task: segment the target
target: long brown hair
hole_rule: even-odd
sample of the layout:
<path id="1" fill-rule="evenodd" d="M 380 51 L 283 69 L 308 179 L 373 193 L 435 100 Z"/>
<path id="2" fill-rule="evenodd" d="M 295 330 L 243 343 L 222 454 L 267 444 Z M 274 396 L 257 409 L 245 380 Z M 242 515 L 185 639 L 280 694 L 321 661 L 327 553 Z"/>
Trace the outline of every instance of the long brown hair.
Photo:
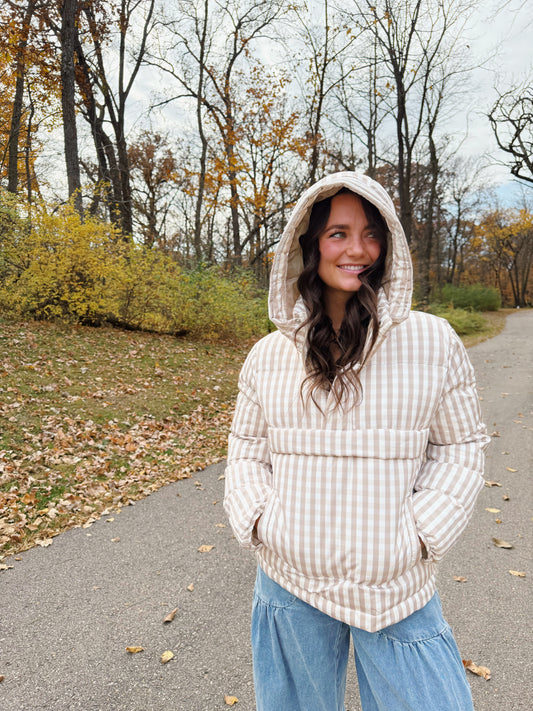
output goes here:
<path id="1" fill-rule="evenodd" d="M 358 276 L 362 286 L 348 299 L 340 331 L 337 335 L 326 311 L 324 296 L 324 284 L 318 273 L 320 258 L 319 237 L 327 225 L 334 195 L 313 204 L 308 229 L 300 238 L 304 267 L 297 281 L 297 286 L 309 313 L 308 318 L 299 328 L 307 327 L 306 378 L 301 388 L 307 383 L 311 386 L 311 395 L 316 404 L 314 393 L 319 388 L 329 389 L 336 378 L 335 399 L 339 405 L 344 393 L 352 387 L 355 391 L 354 403 L 360 401 L 361 389 L 359 378 L 352 368 L 360 361 L 370 328 L 371 340 L 367 353 L 372 349 L 378 334 L 377 293 L 384 277 L 388 230 L 386 222 L 376 207 L 362 196 L 356 195 L 361 201 L 369 225 L 379 238 L 381 251 L 377 261 Z M 341 353 L 337 359 L 333 354 L 332 343 L 336 344 Z M 336 195 L 344 193 L 356 194 L 344 187 Z"/>

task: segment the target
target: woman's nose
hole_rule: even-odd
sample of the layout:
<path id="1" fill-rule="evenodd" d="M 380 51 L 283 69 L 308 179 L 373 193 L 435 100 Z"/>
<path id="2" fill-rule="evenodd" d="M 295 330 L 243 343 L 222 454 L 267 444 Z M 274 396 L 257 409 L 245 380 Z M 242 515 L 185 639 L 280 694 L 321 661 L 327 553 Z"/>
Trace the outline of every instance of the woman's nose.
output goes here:
<path id="1" fill-rule="evenodd" d="M 360 254 L 364 251 L 364 245 L 361 236 L 358 232 L 354 232 L 349 235 L 346 244 L 346 253 L 355 255 Z"/>

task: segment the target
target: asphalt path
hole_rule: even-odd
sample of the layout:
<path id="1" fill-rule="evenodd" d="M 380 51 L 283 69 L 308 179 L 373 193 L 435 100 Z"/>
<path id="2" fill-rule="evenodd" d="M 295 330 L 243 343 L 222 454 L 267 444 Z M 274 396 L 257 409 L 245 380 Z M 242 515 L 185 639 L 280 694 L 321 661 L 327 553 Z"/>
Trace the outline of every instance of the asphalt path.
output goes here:
<path id="1" fill-rule="evenodd" d="M 0 694 L 1 711 L 67 710 L 100 711 L 212 711 L 227 708 L 224 696 L 238 697 L 237 710 L 254 711 L 249 631 L 249 620 L 255 568 L 254 556 L 237 548 L 222 508 L 224 463 L 219 463 L 195 475 L 192 479 L 175 482 L 120 512 L 112 512 L 88 528 L 76 528 L 56 537 L 48 548 L 35 548 L 3 562 L 14 566 L 0 573 Z M 463 657 L 491 669 L 491 680 L 468 674 L 477 711 L 494 711 L 501 708 L 529 711 L 533 708 L 533 686 L 531 632 L 532 526 L 531 484 L 533 428 L 532 396 L 533 310 L 512 313 L 502 334 L 471 349 L 488 433 L 496 433 L 488 452 L 486 478 L 502 485 L 483 488 L 471 525 L 439 567 L 439 589 L 446 617 L 452 626 Z M 351 668 L 346 700 L 347 711 L 360 711 L 354 672 Z M 493 545 L 493 536 L 514 546 L 506 550 Z M 142 646 L 144 651 L 134 654 L 125 651 L 127 646 Z M 166 665 L 160 658 L 166 650 L 175 655 Z M 177 607 L 173 622 L 163 623 L 165 616 Z M 526 572 L 526 577 L 512 576 L 508 570 Z M 466 578 L 466 582 L 454 582 L 453 576 Z M 202 553 L 200 546 L 214 546 Z"/>

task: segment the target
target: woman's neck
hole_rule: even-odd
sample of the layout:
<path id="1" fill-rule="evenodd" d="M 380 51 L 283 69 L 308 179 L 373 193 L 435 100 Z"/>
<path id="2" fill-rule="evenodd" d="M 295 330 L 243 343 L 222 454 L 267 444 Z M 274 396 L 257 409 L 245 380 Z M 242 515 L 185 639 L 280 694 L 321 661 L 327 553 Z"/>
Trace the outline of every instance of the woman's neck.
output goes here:
<path id="1" fill-rule="evenodd" d="M 327 315 L 328 315 L 331 321 L 333 329 L 337 336 L 340 332 L 343 320 L 345 315 L 346 305 L 351 295 L 350 293 L 340 292 L 330 292 L 326 291 L 324 295 L 324 303 Z"/>

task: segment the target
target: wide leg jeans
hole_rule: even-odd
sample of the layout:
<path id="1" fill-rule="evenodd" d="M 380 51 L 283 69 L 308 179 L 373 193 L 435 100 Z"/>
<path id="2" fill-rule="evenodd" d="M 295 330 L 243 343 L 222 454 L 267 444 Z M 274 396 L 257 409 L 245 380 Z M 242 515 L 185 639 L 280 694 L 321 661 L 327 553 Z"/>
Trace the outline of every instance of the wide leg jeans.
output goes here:
<path id="1" fill-rule="evenodd" d="M 370 633 L 335 620 L 291 594 L 268 577 L 259 566 L 255 586 L 252 619 L 252 643 L 257 711 L 343 711 L 350 637 L 353 643 L 362 707 L 364 711 L 473 711 L 471 695 L 461 658 L 451 630 L 443 617 L 438 593 L 424 607 L 400 622 L 374 633 Z"/>

